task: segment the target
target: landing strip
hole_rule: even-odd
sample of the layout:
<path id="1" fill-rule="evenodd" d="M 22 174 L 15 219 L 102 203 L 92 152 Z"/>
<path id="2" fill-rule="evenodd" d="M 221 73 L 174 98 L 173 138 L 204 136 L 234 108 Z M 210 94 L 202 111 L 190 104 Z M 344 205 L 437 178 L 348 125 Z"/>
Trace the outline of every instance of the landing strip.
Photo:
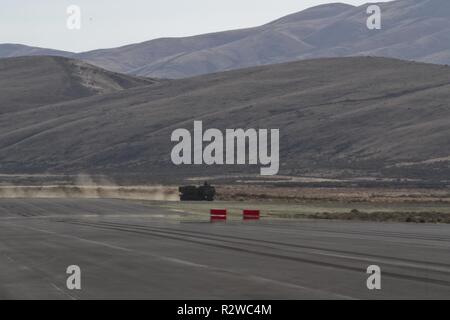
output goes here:
<path id="1" fill-rule="evenodd" d="M 307 220 L 272 220 L 247 223 L 235 221 L 225 224 L 210 224 L 205 220 L 183 219 L 190 214 L 170 210 L 154 202 L 94 199 L 0 199 L 0 299 L 266 299 L 350 299 L 427 298 L 450 299 L 450 225 L 354 222 Z M 373 291 L 366 289 L 367 267 L 374 264 L 380 266 L 382 273 L 382 289 Z M 70 265 L 78 265 L 81 269 L 82 290 L 68 290 L 66 268 Z"/>

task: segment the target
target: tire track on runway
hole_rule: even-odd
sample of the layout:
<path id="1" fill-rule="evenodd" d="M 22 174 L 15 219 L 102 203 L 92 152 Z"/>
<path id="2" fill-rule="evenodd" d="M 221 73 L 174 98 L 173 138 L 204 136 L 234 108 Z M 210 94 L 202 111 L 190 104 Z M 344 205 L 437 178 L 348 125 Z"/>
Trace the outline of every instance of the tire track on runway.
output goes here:
<path id="1" fill-rule="evenodd" d="M 37 228 L 15 223 L 9 223 L 9 225 L 16 227 L 23 228 L 50 235 L 59 237 L 72 239 L 83 242 L 104 247 L 110 249 L 117 250 L 131 254 L 138 254 L 162 261 L 199 269 L 203 269 L 220 274 L 228 275 L 240 278 L 245 281 L 250 280 L 250 281 L 259 283 L 263 282 L 275 285 L 298 290 L 306 291 L 310 293 L 317 294 L 335 299 L 348 299 L 353 300 L 357 299 L 351 296 L 337 293 L 331 291 L 314 288 L 288 282 L 280 281 L 272 279 L 240 272 L 228 269 L 202 264 L 167 256 L 163 256 L 143 251 L 116 245 L 106 242 L 98 241 L 67 234 L 62 234 L 54 231 Z M 98 228 L 101 229 L 110 230 L 106 228 Z M 72 223 L 74 225 L 78 224 Z"/>
<path id="2" fill-rule="evenodd" d="M 269 257 L 284 260 L 310 264 L 313 265 L 350 271 L 354 271 L 359 273 L 366 270 L 363 268 L 356 267 L 335 263 L 315 260 L 304 258 L 289 256 L 275 253 L 263 252 L 256 250 L 238 247 L 222 244 L 217 244 L 205 242 L 200 240 L 201 238 L 195 235 L 179 235 L 165 231 L 151 230 L 140 229 L 121 224 L 96 223 L 76 220 L 65 220 L 60 222 L 83 226 L 91 227 L 100 229 L 113 230 L 131 233 L 143 235 L 150 235 L 162 238 L 185 242 L 223 249 Z M 425 277 L 383 271 L 383 275 L 391 277 L 408 280 L 430 284 L 430 283 L 441 286 L 450 287 L 450 281 Z M 229 243 L 234 243 L 231 241 L 225 241 Z M 449 275 L 446 271 L 445 275 Z M 219 240 L 223 242 L 225 240 Z M 218 241 L 217 239 L 213 241 Z"/>
<path id="3" fill-rule="evenodd" d="M 367 232 L 353 231 L 352 230 L 338 231 L 326 228 L 310 227 L 303 227 L 299 225 L 297 228 L 298 230 L 307 231 L 315 231 L 327 233 L 340 234 L 348 234 L 357 235 L 372 236 L 370 235 L 376 236 L 389 237 L 403 239 L 423 240 L 438 241 L 446 242 L 450 243 L 450 237 L 438 236 L 428 235 L 420 236 L 413 234 L 391 232 L 389 231 L 367 230 Z M 289 229 L 290 225 L 286 225 L 285 227 L 279 229 Z M 268 225 L 272 228 L 273 226 Z M 279 225 L 276 227 L 280 227 Z M 267 226 L 267 224 L 264 225 Z"/>
<path id="4" fill-rule="evenodd" d="M 435 262 L 428 262 L 417 260 L 387 256 L 354 252 L 350 251 L 331 249 L 320 247 L 302 245 L 283 242 L 273 241 L 258 239 L 242 237 L 231 235 L 222 235 L 205 232 L 197 231 L 182 230 L 164 227 L 148 226 L 110 222 L 96 222 L 98 223 L 112 226 L 125 227 L 130 227 L 142 230 L 157 231 L 179 235 L 192 236 L 196 238 L 201 238 L 209 240 L 226 242 L 238 244 L 258 246 L 264 248 L 274 249 L 273 247 L 260 245 L 261 243 L 299 249 L 318 250 L 316 251 L 328 252 L 332 254 L 351 255 L 358 257 L 351 257 L 356 260 L 378 262 L 376 259 L 386 260 L 388 264 L 396 264 L 387 260 L 392 260 L 406 264 L 413 264 L 421 266 L 419 269 L 425 269 L 429 270 L 431 266 L 436 272 L 442 272 L 445 274 L 450 274 L 450 264 Z M 229 240 L 231 239 L 246 241 L 251 242 L 249 243 L 234 241 Z M 86 222 L 82 220 L 76 220 L 79 222 Z M 373 258 L 373 260 L 367 259 L 368 258 Z M 439 269 L 446 269 L 443 271 Z"/>
<path id="5" fill-rule="evenodd" d="M 343 254 L 350 254 L 359 256 L 364 257 L 369 257 L 379 259 L 391 259 L 407 263 L 423 264 L 428 262 L 423 261 L 389 256 L 361 253 L 350 251 L 334 249 L 330 249 L 321 247 L 301 245 L 297 244 L 268 240 L 250 238 L 242 237 L 231 235 L 224 235 L 199 231 L 183 230 L 171 228 L 163 227 L 137 225 L 133 224 L 123 224 L 115 223 L 120 226 L 131 226 L 137 228 L 152 230 L 160 230 L 164 231 L 181 233 L 195 235 L 200 235 L 198 234 L 224 239 L 226 242 L 229 238 L 246 241 L 253 242 L 257 245 L 261 243 L 276 245 L 295 248 L 317 250 L 328 252 Z M 450 272 L 450 264 L 437 262 L 427 263 L 437 267 L 448 268 L 448 272 Z M 113 224 L 115 222 L 107 222 Z"/>

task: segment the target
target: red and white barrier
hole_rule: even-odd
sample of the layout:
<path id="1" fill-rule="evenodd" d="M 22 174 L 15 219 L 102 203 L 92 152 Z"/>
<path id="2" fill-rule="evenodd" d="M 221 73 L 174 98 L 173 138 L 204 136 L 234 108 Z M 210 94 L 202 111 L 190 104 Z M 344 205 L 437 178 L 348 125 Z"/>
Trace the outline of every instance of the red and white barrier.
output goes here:
<path id="1" fill-rule="evenodd" d="M 210 212 L 210 221 L 213 222 L 223 222 L 227 220 L 227 210 L 225 209 L 211 209 Z"/>
<path id="2" fill-rule="evenodd" d="M 260 218 L 260 210 L 243 210 L 243 220 L 259 220 Z"/>

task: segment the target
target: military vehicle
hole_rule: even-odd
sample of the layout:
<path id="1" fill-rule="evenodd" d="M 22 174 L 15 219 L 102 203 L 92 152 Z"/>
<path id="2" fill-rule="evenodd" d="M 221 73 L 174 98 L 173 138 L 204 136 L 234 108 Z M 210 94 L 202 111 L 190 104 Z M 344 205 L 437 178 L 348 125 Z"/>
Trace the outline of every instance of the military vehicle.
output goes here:
<path id="1" fill-rule="evenodd" d="M 216 193 L 216 191 L 214 187 L 205 182 L 204 185 L 198 187 L 196 186 L 183 186 L 179 187 L 180 196 L 180 200 L 183 201 L 213 201 Z"/>

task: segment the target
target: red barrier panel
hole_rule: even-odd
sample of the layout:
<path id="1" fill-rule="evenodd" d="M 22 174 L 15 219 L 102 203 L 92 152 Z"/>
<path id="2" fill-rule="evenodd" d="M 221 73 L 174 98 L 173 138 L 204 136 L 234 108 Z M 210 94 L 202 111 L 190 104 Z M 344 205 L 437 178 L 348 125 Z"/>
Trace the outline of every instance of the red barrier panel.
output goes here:
<path id="1" fill-rule="evenodd" d="M 243 219 L 246 220 L 259 220 L 260 218 L 260 210 L 243 210 Z"/>
<path id="2" fill-rule="evenodd" d="M 227 219 L 227 210 L 225 209 L 211 209 L 210 212 L 210 216 L 211 222 L 226 221 Z"/>

